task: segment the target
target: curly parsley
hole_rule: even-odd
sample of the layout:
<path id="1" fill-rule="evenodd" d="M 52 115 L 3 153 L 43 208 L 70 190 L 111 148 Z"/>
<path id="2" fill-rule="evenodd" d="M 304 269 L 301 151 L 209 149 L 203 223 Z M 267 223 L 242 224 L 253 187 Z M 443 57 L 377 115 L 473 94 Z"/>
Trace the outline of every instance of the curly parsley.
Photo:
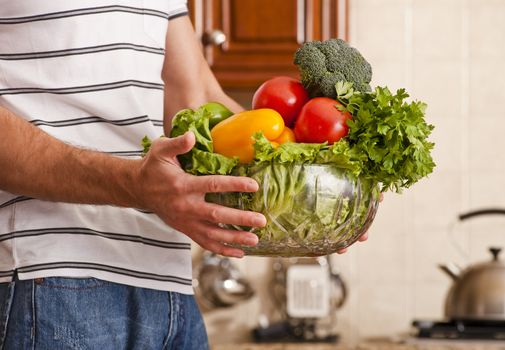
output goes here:
<path id="1" fill-rule="evenodd" d="M 391 190 L 398 192 L 403 188 L 407 188 L 432 172 L 435 165 L 430 153 L 435 144 L 428 141 L 428 137 L 434 127 L 425 121 L 426 104 L 418 101 L 410 102 L 405 101 L 409 96 L 404 89 L 399 89 L 394 95 L 387 87 L 376 87 L 373 92 L 363 93 L 353 90 L 352 83 L 344 82 L 336 83 L 337 98 L 345 107 L 341 109 L 352 114 L 353 118 L 348 123 L 350 129 L 347 138 L 352 151 L 362 164 L 361 175 L 380 183 L 382 191 Z"/>

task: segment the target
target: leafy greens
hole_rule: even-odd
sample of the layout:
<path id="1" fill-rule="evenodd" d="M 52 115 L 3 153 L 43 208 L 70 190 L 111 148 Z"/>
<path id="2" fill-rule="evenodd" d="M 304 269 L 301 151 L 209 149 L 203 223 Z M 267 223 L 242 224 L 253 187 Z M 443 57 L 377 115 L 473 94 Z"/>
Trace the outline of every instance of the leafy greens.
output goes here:
<path id="1" fill-rule="evenodd" d="M 332 145 L 325 144 L 285 143 L 276 148 L 260 133 L 254 135 L 255 158 L 252 164 L 244 165 L 238 164 L 238 159 L 224 156 L 213 152 L 212 140 L 209 125 L 210 114 L 204 109 L 184 109 L 177 113 L 172 122 L 173 127 L 170 136 L 175 137 L 190 131 L 194 133 L 196 138 L 195 147 L 189 152 L 178 157 L 183 168 L 189 173 L 196 175 L 218 174 L 225 175 L 235 173 L 247 175 L 247 168 L 260 166 L 264 163 L 295 164 L 332 164 L 347 171 L 350 176 L 369 180 L 381 184 L 381 191 L 391 190 L 398 192 L 409 187 L 432 172 L 435 165 L 430 153 L 435 145 L 427 140 L 434 127 L 424 121 L 426 104 L 418 101 L 410 102 L 405 101 L 410 96 L 401 88 L 394 95 L 387 87 L 377 87 L 371 92 L 360 92 L 353 89 L 351 82 L 338 82 L 335 87 L 338 100 L 344 105 L 335 107 L 352 114 L 352 119 L 348 121 L 349 135 Z"/>
<path id="2" fill-rule="evenodd" d="M 223 175 L 229 174 L 238 163 L 238 159 L 227 157 L 213 152 L 212 138 L 211 137 L 209 123 L 212 116 L 205 108 L 200 108 L 195 111 L 191 109 L 185 109 L 178 112 L 174 117 L 172 121 L 172 127 L 170 137 L 176 137 L 184 134 L 189 131 L 194 133 L 196 141 L 195 145 L 191 151 L 185 154 L 177 156 L 179 161 L 186 172 L 196 175 L 218 174 Z"/>
<path id="3" fill-rule="evenodd" d="M 432 172 L 435 165 L 429 153 L 435 145 L 427 140 L 433 128 L 424 119 L 426 105 L 421 102 L 407 102 L 408 95 L 403 88 L 393 94 L 385 87 L 376 87 L 372 92 L 360 92 L 353 89 L 352 83 L 338 82 L 335 87 L 338 101 L 344 106 L 334 106 L 350 113 L 353 117 L 348 121 L 349 133 L 346 137 L 333 144 L 284 143 L 275 148 L 260 131 L 253 136 L 255 155 L 253 162 L 239 165 L 237 158 L 230 158 L 213 152 L 213 144 L 209 126 L 210 113 L 203 109 L 184 109 L 177 113 L 172 122 L 171 138 L 190 131 L 195 134 L 196 144 L 190 152 L 178 156 L 179 161 L 186 172 L 196 175 L 218 174 L 248 176 L 256 180 L 260 185 L 259 191 L 254 193 L 208 193 L 206 199 L 226 206 L 264 213 L 267 219 L 267 226 L 260 228 L 234 227 L 254 231 L 261 240 L 254 252 L 261 254 L 261 248 L 268 254 L 272 249 L 272 242 L 283 242 L 288 245 L 300 243 L 305 251 L 296 250 L 293 254 L 326 254 L 329 242 L 338 242 L 344 246 L 349 244 L 365 231 L 373 219 L 380 191 L 392 190 L 398 192 L 409 187 Z M 145 153 L 149 149 L 151 141 L 145 137 L 142 142 Z"/>
<path id="4" fill-rule="evenodd" d="M 352 83 L 344 82 L 339 82 L 336 86 L 338 100 L 345 106 L 342 110 L 350 112 L 353 117 L 348 123 L 350 128 L 347 139 L 354 154 L 361 163 L 361 176 L 381 183 L 382 191 L 391 190 L 398 192 L 403 188 L 407 188 L 432 172 L 435 165 L 430 153 L 435 145 L 427 140 L 433 129 L 432 125 L 426 123 L 425 118 L 426 103 L 415 101 L 409 103 L 405 101 L 409 96 L 404 89 L 400 89 L 394 94 L 386 87 L 376 87 L 374 91 L 369 93 L 363 93 L 353 90 Z"/>

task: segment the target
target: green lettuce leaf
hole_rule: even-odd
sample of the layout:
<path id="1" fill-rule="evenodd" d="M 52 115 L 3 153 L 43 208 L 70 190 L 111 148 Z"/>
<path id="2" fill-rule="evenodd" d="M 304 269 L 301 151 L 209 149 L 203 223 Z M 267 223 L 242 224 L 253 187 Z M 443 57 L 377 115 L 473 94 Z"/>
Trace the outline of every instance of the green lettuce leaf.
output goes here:
<path id="1" fill-rule="evenodd" d="M 192 174 L 197 175 L 210 175 L 214 174 L 223 175 L 229 175 L 233 170 L 236 166 L 238 162 L 238 158 L 231 158 L 215 153 L 211 153 L 207 152 L 194 148 L 191 152 L 191 165 L 186 171 Z"/>
<path id="2" fill-rule="evenodd" d="M 350 147 L 348 142 L 344 139 L 337 142 L 330 146 L 325 143 L 297 143 L 289 142 L 282 144 L 275 149 L 262 133 L 258 133 L 254 135 L 254 141 L 255 157 L 254 161 L 255 167 L 264 163 L 272 163 L 285 164 L 289 163 L 298 164 L 332 164 L 338 168 L 347 169 L 350 175 L 357 177 L 360 175 L 362 161 Z"/>
<path id="3" fill-rule="evenodd" d="M 238 158 L 230 158 L 213 152 L 213 145 L 209 125 L 211 115 L 205 108 L 200 108 L 195 111 L 191 109 L 185 109 L 178 112 L 174 117 L 172 121 L 172 127 L 170 137 L 176 137 L 184 134 L 189 131 L 194 133 L 196 141 L 195 145 L 190 152 L 178 156 L 178 159 L 183 169 L 187 172 L 196 175 L 203 175 L 216 174 L 225 175 L 230 174 L 238 162 Z"/>

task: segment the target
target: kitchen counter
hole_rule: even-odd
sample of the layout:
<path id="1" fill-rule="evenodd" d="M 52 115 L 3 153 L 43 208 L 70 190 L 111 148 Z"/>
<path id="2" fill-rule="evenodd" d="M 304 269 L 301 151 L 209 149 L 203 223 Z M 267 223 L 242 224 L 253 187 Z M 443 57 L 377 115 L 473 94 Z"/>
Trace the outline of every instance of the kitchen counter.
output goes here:
<path id="1" fill-rule="evenodd" d="M 214 346 L 211 350 L 505 350 L 505 341 L 457 341 L 421 340 L 415 340 L 399 343 L 384 341 L 375 341 L 365 342 L 356 346 L 351 346 L 339 344 L 289 343 L 257 344 L 234 344 Z"/>

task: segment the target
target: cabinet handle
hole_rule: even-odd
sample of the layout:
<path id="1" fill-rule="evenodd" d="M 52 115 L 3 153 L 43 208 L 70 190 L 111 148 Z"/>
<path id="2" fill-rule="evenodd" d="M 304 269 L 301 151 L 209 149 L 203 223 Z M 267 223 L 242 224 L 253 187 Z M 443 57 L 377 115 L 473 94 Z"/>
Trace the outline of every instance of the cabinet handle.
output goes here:
<path id="1" fill-rule="evenodd" d="M 225 34 L 220 30 L 212 30 L 214 31 L 204 33 L 203 37 L 202 38 L 203 45 L 208 46 L 210 45 L 215 46 L 219 46 L 225 43 L 227 39 Z"/>

